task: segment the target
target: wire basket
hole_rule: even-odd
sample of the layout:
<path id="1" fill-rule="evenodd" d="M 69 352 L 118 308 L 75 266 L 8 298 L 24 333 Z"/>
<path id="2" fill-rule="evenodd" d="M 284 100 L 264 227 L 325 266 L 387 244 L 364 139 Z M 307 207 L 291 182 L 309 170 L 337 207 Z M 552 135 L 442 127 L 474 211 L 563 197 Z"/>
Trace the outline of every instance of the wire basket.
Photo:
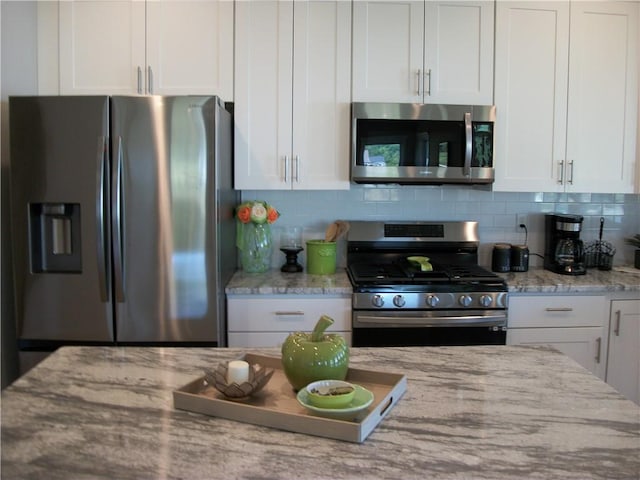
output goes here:
<path id="1" fill-rule="evenodd" d="M 600 270 L 611 270 L 613 264 L 613 260 L 616 250 L 610 243 L 602 241 L 594 241 L 596 240 L 586 243 L 584 250 L 585 254 L 585 268 L 597 268 Z"/>

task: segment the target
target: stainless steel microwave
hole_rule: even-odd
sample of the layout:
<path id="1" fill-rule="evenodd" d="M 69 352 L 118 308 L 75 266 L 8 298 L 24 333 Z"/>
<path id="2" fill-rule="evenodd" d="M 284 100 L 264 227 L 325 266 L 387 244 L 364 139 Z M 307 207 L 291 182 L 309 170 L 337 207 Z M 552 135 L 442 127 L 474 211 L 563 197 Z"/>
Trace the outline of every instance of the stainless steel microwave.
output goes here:
<path id="1" fill-rule="evenodd" d="M 351 180 L 356 183 L 424 184 L 491 184 L 494 180 L 493 158 L 494 154 L 494 140 L 495 106 L 483 106 L 377 103 L 352 103 L 352 131 Z"/>

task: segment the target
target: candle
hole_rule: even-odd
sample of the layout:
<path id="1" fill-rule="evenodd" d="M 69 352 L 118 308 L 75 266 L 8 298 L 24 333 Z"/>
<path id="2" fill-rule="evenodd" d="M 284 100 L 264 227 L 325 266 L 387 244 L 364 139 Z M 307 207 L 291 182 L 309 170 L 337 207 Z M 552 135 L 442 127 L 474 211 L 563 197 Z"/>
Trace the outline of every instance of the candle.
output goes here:
<path id="1" fill-rule="evenodd" d="M 239 360 L 235 360 L 228 363 L 227 378 L 227 383 L 230 384 L 234 383 L 241 384 L 248 381 L 249 377 L 249 364 L 245 361 Z"/>

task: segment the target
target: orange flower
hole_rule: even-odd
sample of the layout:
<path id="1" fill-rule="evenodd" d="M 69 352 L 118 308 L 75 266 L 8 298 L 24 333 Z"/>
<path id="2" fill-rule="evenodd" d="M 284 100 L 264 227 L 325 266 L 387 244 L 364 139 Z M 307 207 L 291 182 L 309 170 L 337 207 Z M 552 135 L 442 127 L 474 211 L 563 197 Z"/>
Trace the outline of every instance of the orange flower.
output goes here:
<path id="1" fill-rule="evenodd" d="M 251 218 L 251 210 L 250 206 L 244 204 L 240 206 L 239 206 L 236 214 L 238 219 L 241 223 L 249 223 L 249 222 Z"/>
<path id="2" fill-rule="evenodd" d="M 270 206 L 267 209 L 267 222 L 271 224 L 275 222 L 279 217 L 279 212 L 274 208 Z"/>

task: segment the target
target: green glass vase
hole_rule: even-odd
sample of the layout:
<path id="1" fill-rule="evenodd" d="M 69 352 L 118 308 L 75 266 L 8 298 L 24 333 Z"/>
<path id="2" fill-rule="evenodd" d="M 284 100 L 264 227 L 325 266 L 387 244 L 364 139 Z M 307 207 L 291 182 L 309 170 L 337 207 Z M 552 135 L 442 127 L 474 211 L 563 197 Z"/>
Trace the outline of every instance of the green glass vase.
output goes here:
<path id="1" fill-rule="evenodd" d="M 242 268 L 245 272 L 254 273 L 262 273 L 270 270 L 273 246 L 271 229 L 269 223 L 259 224 L 251 222 L 242 225 L 239 234 L 238 244 L 240 251 L 240 259 Z"/>

